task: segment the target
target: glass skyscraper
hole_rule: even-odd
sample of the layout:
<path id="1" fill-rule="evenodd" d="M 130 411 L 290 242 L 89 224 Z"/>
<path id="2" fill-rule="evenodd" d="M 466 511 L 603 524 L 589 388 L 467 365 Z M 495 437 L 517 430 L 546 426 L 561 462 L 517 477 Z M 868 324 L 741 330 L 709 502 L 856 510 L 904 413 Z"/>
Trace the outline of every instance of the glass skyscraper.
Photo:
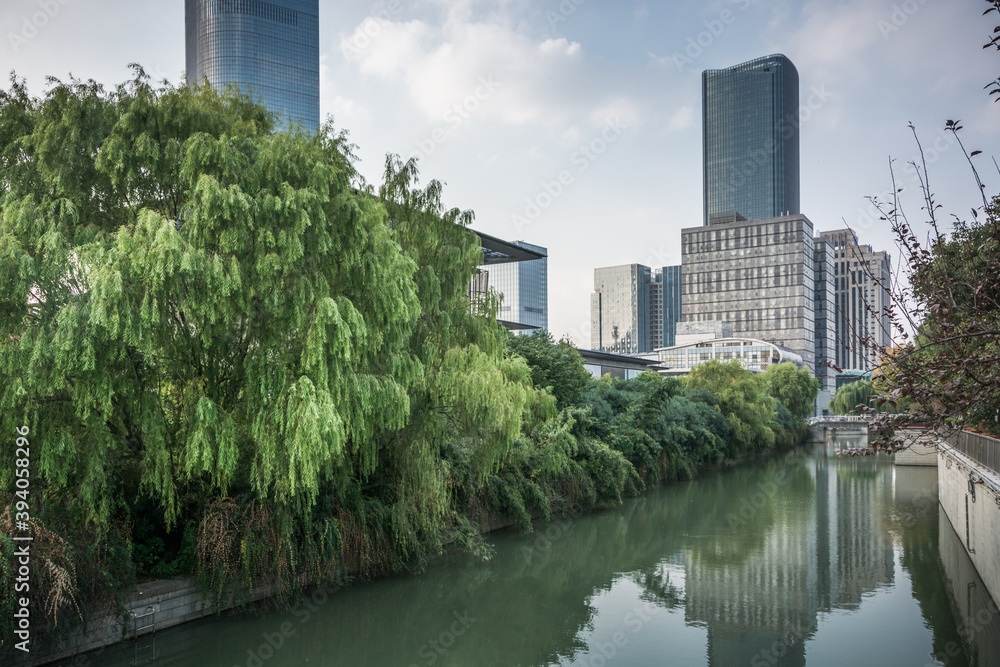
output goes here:
<path id="1" fill-rule="evenodd" d="M 704 225 L 773 218 L 800 213 L 799 165 L 799 85 L 797 69 L 785 55 L 771 55 L 724 69 L 703 71 Z"/>
<path id="2" fill-rule="evenodd" d="M 319 127 L 319 0 L 186 0 L 186 66 L 188 81 L 201 84 L 206 78 L 213 87 L 223 89 L 232 84 L 284 118 L 286 122 L 300 124 L 304 131 L 313 132 Z"/>

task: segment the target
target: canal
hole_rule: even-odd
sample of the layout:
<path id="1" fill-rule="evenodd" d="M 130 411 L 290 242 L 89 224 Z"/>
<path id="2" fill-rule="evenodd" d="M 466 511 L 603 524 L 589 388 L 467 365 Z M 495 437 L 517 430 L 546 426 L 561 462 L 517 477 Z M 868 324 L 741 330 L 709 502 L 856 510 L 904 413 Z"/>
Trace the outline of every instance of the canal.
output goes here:
<path id="1" fill-rule="evenodd" d="M 1000 665 L 1000 618 L 937 502 L 936 469 L 894 467 L 886 457 L 837 458 L 833 448 L 858 444 L 842 440 L 817 444 L 652 491 L 617 508 L 538 526 L 533 535 L 504 530 L 489 537 L 493 555 L 487 560 L 460 553 L 441 557 L 419 576 L 399 576 L 328 593 L 320 589 L 298 600 L 292 610 L 227 615 L 168 630 L 85 658 L 92 667 L 117 667 L 131 664 L 265 667 L 354 665 L 372 667 L 577 665 L 590 667 L 667 665 L 838 666 Z"/>

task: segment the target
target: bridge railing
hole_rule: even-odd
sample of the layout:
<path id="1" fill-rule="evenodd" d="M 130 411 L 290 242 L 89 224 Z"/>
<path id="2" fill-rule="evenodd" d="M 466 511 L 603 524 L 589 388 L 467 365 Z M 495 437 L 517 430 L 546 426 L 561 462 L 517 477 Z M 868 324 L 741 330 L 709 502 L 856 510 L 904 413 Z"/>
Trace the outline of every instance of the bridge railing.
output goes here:
<path id="1" fill-rule="evenodd" d="M 811 418 L 808 422 L 810 425 L 825 424 L 850 423 L 868 423 L 868 418 L 861 416 L 856 416 L 846 415 L 844 416 L 827 416 Z"/>
<path id="2" fill-rule="evenodd" d="M 946 439 L 949 445 L 985 467 L 995 473 L 1000 474 L 1000 439 L 968 431 L 962 431 Z"/>

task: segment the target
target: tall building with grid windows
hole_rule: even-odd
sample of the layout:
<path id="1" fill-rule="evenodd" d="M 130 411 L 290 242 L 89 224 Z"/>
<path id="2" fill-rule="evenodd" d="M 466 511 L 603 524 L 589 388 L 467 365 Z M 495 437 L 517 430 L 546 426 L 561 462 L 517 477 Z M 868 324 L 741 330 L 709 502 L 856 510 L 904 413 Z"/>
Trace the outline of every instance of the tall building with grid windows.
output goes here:
<path id="1" fill-rule="evenodd" d="M 286 122 L 300 125 L 304 131 L 313 132 L 319 127 L 319 0 L 185 0 L 186 68 L 189 83 L 200 83 L 206 80 L 214 87 L 222 89 L 232 84 L 271 110 L 281 115 Z"/>
<path id="2" fill-rule="evenodd" d="M 846 373 L 856 376 L 872 370 L 878 363 L 878 354 L 871 349 L 872 344 L 886 350 L 892 343 L 890 319 L 891 297 L 889 290 L 891 275 L 891 266 L 888 254 L 883 251 L 874 251 L 870 245 L 860 245 L 854 232 L 848 228 L 821 233 L 832 249 L 835 307 L 832 313 L 835 324 L 835 364 Z"/>
<path id="3" fill-rule="evenodd" d="M 704 225 L 781 217 L 800 213 L 799 162 L 799 83 L 797 69 L 785 55 L 770 55 L 724 69 L 703 71 L 703 139 Z"/>
<path id="4" fill-rule="evenodd" d="M 548 330 L 547 267 L 547 257 L 538 259 L 484 266 L 480 271 L 488 271 L 488 287 L 502 297 L 498 316 L 501 321 L 513 325 L 516 331 Z M 520 241 L 512 241 L 511 245 L 543 255 L 547 255 L 547 248 Z"/>
<path id="5" fill-rule="evenodd" d="M 675 346 L 676 338 L 676 324 L 681 321 L 682 288 L 681 283 L 681 265 L 654 269 L 651 274 L 650 291 L 650 342 L 652 349 Z"/>
<path id="6" fill-rule="evenodd" d="M 811 371 L 816 372 L 816 344 L 815 311 L 817 300 L 815 278 L 815 248 L 812 223 L 805 215 L 791 216 L 682 229 L 683 304 L 683 322 L 722 322 L 731 324 L 735 336 L 766 341 L 789 349 L 800 355 Z"/>

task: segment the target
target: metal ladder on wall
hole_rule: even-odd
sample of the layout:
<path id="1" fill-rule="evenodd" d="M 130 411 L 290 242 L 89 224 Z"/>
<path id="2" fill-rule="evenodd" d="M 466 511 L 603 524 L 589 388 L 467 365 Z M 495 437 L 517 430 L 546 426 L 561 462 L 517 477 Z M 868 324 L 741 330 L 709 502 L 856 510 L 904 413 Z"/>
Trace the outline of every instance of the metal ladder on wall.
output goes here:
<path id="1" fill-rule="evenodd" d="M 155 642 L 155 611 L 153 606 L 149 605 L 141 613 L 134 610 L 130 612 L 133 622 L 133 643 L 135 651 L 134 661 L 129 664 L 133 665 L 140 665 L 152 663 L 156 659 Z M 142 644 L 138 638 L 140 632 L 151 628 L 152 632 L 143 635 Z"/>

